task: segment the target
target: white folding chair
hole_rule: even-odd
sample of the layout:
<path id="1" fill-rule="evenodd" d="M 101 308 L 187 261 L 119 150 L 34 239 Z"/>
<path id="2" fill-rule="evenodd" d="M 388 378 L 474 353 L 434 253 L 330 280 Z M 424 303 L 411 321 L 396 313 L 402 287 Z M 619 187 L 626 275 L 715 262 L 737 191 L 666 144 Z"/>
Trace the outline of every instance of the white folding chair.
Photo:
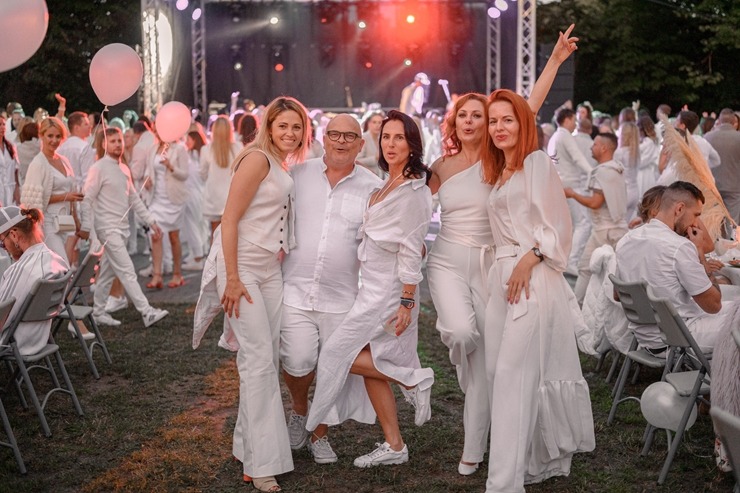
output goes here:
<path id="1" fill-rule="evenodd" d="M 0 399 L 0 418 L 2 421 L 4 430 L 8 441 L 0 441 L 0 446 L 11 448 L 13 452 L 20 471 L 22 474 L 26 474 L 26 468 L 16 440 L 8 417 L 1 398 Z M 0 302 L 0 328 L 4 326 L 8 316 L 15 302 L 15 298 L 12 297 L 8 299 Z"/>
<path id="2" fill-rule="evenodd" d="M 655 325 L 656 321 L 647 294 L 647 284 L 643 282 L 624 282 L 611 273 L 608 278 L 612 281 L 627 319 L 633 323 L 643 325 Z M 639 349 L 637 340 L 634 336 L 619 373 L 612 392 L 613 400 L 608 419 L 607 424 L 611 425 L 614 420 L 618 406 L 625 401 L 632 400 L 639 403 L 641 398 L 634 396 L 622 397 L 631 367 L 632 362 L 652 368 L 661 368 L 666 366 L 666 359 L 662 357 L 656 357 L 644 349 Z M 636 381 L 637 371 L 633 378 L 633 385 Z"/>
<path id="3" fill-rule="evenodd" d="M 51 321 L 59 314 L 65 301 L 65 296 L 72 273 L 71 271 L 61 277 L 54 279 L 41 279 L 36 281 L 17 314 L 3 334 L 3 345 L 0 351 L 0 360 L 5 361 L 14 369 L 9 385 L 15 385 L 22 405 L 28 407 L 21 386 L 25 384 L 45 435 L 51 437 L 51 432 L 44 413 L 44 409 L 50 396 L 57 392 L 68 393 L 79 416 L 83 416 L 83 412 L 67 372 L 58 345 L 54 344 L 53 334 L 49 334 L 49 341 L 45 347 L 35 354 L 22 356 L 15 339 L 15 333 L 22 322 L 34 322 Z M 52 389 L 45 394 L 41 403 L 32 382 L 29 371 L 38 368 L 48 372 L 54 385 Z M 53 354 L 65 385 L 61 385 L 50 358 Z"/>
<path id="4" fill-rule="evenodd" d="M 648 298 L 653 309 L 656 321 L 663 337 L 669 348 L 668 361 L 684 362 L 668 366 L 674 370 L 665 374 L 664 380 L 671 385 L 680 396 L 689 398 L 673 439 L 671 441 L 669 432 L 669 450 L 658 480 L 658 484 L 663 484 L 679 446 L 689 419 L 697 400 L 702 396 L 709 394 L 711 372 L 710 363 L 689 331 L 684 321 L 678 314 L 670 301 L 657 298 L 648 288 Z M 651 430 L 643 450 L 643 456 L 647 453 L 651 445 L 653 434 Z M 680 371 L 681 367 L 688 365 L 693 369 L 686 371 Z"/>
<path id="5" fill-rule="evenodd" d="M 92 373 L 97 380 L 101 377 L 93 359 L 93 351 L 96 347 L 100 347 L 107 362 L 111 364 L 111 358 L 101 333 L 92 315 L 93 309 L 87 305 L 84 295 L 83 289 L 89 288 L 93 284 L 96 272 L 102 253 L 102 249 L 97 252 L 90 251 L 84 258 L 70 283 L 70 291 L 65 300 L 64 308 L 55 319 L 52 334 L 56 335 L 60 327 L 69 322 L 74 326 L 77 337 Z M 95 335 L 89 346 L 82 336 L 78 322 L 84 320 Z"/>
<path id="6" fill-rule="evenodd" d="M 726 449 L 731 462 L 736 482 L 735 489 L 735 493 L 740 493 L 740 417 L 734 415 L 713 406 L 710 410 L 710 414 L 713 420 L 715 429 Z M 740 341 L 737 345 L 740 346 Z"/>

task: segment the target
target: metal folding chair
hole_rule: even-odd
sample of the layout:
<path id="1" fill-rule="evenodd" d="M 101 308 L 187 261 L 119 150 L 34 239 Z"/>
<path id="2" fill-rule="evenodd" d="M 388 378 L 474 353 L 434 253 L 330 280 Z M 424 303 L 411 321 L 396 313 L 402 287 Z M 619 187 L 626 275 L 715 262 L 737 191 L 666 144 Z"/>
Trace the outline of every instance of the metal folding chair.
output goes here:
<path id="1" fill-rule="evenodd" d="M 710 364 L 686 326 L 684 321 L 678 314 L 669 300 L 656 298 L 648 289 L 648 298 L 654 311 L 656 321 L 664 339 L 669 348 L 669 361 L 682 361 L 695 369 L 687 371 L 680 371 L 676 364 L 672 372 L 665 374 L 664 380 L 672 386 L 681 397 L 690 397 L 678 426 L 675 437 L 671 440 L 669 431 L 669 450 L 658 480 L 658 484 L 663 484 L 679 446 L 692 411 L 700 397 L 709 393 L 711 371 Z M 643 456 L 647 453 L 651 445 L 653 434 L 651 430 L 643 450 Z"/>
<path id="2" fill-rule="evenodd" d="M 84 258 L 70 283 L 70 291 L 65 300 L 64 308 L 55 319 L 52 334 L 56 335 L 60 327 L 64 324 L 70 322 L 74 328 L 81 347 L 90 367 L 92 373 L 96 379 L 101 378 L 93 358 L 93 352 L 96 347 L 100 347 L 106 361 L 111 364 L 111 358 L 101 333 L 92 315 L 93 311 L 92 307 L 88 306 L 84 296 L 83 289 L 89 288 L 93 283 L 103 250 L 96 252 L 90 251 Z M 83 338 L 77 321 L 85 321 L 95 334 L 95 338 L 89 344 Z"/>
<path id="3" fill-rule="evenodd" d="M 51 437 L 51 432 L 44 413 L 44 409 L 50 396 L 57 392 L 68 394 L 71 398 L 77 414 L 83 417 L 83 412 L 67 372 L 58 346 L 54 342 L 53 336 L 50 332 L 48 344 L 34 355 L 21 355 L 14 334 L 22 322 L 34 322 L 51 321 L 59 314 L 65 301 L 65 296 L 72 273 L 71 271 L 61 277 L 54 279 L 41 279 L 36 281 L 17 314 L 3 334 L 3 345 L 0 351 L 0 360 L 8 362 L 10 367 L 15 367 L 9 385 L 14 383 L 22 405 L 28 407 L 21 385 L 25 384 L 45 435 Z M 48 372 L 54 385 L 52 389 L 44 395 L 41 403 L 29 375 L 29 371 L 36 368 L 43 369 Z M 51 360 L 53 354 L 65 385 L 61 385 Z"/>
<path id="4" fill-rule="evenodd" d="M 611 273 L 609 277 L 617 292 L 626 317 L 632 323 L 643 325 L 655 325 L 656 321 L 647 294 L 647 284 L 643 282 L 624 282 Z M 640 402 L 639 397 L 633 396 L 622 397 L 631 367 L 632 362 L 652 368 L 661 368 L 666 366 L 666 359 L 654 356 L 643 349 L 638 349 L 638 340 L 634 337 L 626 355 L 612 392 L 613 400 L 607 423 L 611 425 L 614 420 L 618 406 L 622 403 L 629 400 Z M 632 383 L 636 383 L 637 372 L 635 372 Z"/>
<path id="5" fill-rule="evenodd" d="M 4 430 L 8 441 L 0 441 L 0 446 L 11 448 L 13 452 L 20 471 L 22 474 L 26 474 L 26 468 L 16 440 L 8 417 L 1 398 L 0 399 L 0 418 L 2 421 Z M 15 302 L 15 298 L 12 297 L 8 299 L 0 302 L 0 328 L 4 326 L 8 316 L 10 313 Z"/>
<path id="6" fill-rule="evenodd" d="M 735 493 L 740 493 L 740 417 L 734 415 L 713 406 L 710 410 L 710 414 L 713 420 L 715 429 L 726 448 L 733 470 L 736 482 L 735 489 Z M 737 343 L 740 347 L 740 342 Z M 738 329 L 736 333 L 740 332 Z"/>

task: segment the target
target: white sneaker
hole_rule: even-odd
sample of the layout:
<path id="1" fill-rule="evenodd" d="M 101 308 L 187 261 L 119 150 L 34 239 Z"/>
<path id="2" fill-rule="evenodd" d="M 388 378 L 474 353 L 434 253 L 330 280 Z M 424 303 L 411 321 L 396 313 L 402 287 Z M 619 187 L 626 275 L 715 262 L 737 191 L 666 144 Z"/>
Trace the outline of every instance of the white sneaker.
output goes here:
<path id="1" fill-rule="evenodd" d="M 402 386 L 400 386 L 402 392 L 407 402 L 413 406 L 415 410 L 415 423 L 417 426 L 421 426 L 431 418 L 431 386 L 424 390 L 420 390 L 418 386 L 417 386 L 410 390 L 406 389 Z"/>
<path id="2" fill-rule="evenodd" d="M 313 457 L 315 462 L 319 464 L 327 464 L 337 462 L 338 459 L 336 454 L 333 450 L 328 441 L 328 436 L 324 436 L 314 442 L 310 440 L 308 442 L 308 449 Z"/>
<path id="3" fill-rule="evenodd" d="M 377 448 L 368 454 L 359 457 L 354 460 L 354 466 L 365 468 L 380 465 L 395 465 L 404 463 L 408 461 L 408 449 L 405 444 L 401 451 L 394 451 L 386 441 L 382 444 L 376 443 Z"/>
<path id="4" fill-rule="evenodd" d="M 110 296 L 107 301 L 104 310 L 108 313 L 113 313 L 120 310 L 128 307 L 128 300 L 125 295 L 120 297 Z"/>
<path id="5" fill-rule="evenodd" d="M 302 416 L 297 414 L 291 410 L 289 414 L 287 426 L 289 435 L 289 440 L 291 449 L 298 450 L 305 446 L 310 434 L 305 427 L 307 420 L 307 416 Z"/>
<path id="6" fill-rule="evenodd" d="M 153 267 L 151 263 L 148 266 L 138 271 L 138 274 L 143 277 L 151 277 L 153 271 Z"/>
<path id="7" fill-rule="evenodd" d="M 182 264 L 182 270 L 189 271 L 200 271 L 203 269 L 204 263 L 202 259 L 198 261 L 193 260 Z"/>
<path id="8" fill-rule="evenodd" d="M 115 319 L 107 313 L 100 315 L 93 315 L 94 321 L 95 319 L 96 324 L 114 327 L 122 325 L 120 321 Z"/>
<path id="9" fill-rule="evenodd" d="M 149 311 L 148 311 L 142 315 L 145 327 L 149 327 L 156 323 L 164 318 L 169 315 L 169 311 L 165 310 L 151 307 Z"/>

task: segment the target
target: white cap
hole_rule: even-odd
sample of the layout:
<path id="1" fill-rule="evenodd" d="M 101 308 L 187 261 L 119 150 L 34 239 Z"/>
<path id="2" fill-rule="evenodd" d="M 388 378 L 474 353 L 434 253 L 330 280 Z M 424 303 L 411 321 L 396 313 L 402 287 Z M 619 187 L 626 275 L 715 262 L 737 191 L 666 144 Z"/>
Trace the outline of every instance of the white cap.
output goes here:
<path id="1" fill-rule="evenodd" d="M 8 231 L 26 218 L 25 214 L 22 214 L 20 208 L 16 206 L 8 206 L 0 208 L 0 234 L 4 233 Z"/>
<path id="2" fill-rule="evenodd" d="M 424 72 L 420 72 L 415 75 L 414 81 L 415 80 L 420 82 L 424 85 L 429 85 L 430 81 L 427 75 L 428 74 L 422 73 Z"/>

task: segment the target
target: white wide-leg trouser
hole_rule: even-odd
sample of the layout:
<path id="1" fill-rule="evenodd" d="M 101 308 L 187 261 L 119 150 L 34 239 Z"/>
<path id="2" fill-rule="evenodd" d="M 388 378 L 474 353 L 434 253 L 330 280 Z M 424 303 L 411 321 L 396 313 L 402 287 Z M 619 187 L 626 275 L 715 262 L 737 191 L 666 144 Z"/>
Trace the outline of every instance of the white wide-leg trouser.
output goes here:
<path id="1" fill-rule="evenodd" d="M 460 386 L 465 395 L 464 418 L 464 443 L 462 461 L 472 463 L 481 463 L 486 450 L 490 421 L 490 411 L 489 394 L 486 376 L 484 339 L 485 311 L 487 301 L 486 276 L 491 264 L 491 254 L 482 249 L 453 243 L 437 237 L 427 264 L 428 279 L 431 293 L 438 316 L 436 326 L 442 341 L 450 349 L 450 361 L 456 365 Z"/>
<path id="2" fill-rule="evenodd" d="M 252 299 L 252 304 L 242 298 L 239 305 L 240 316 L 228 318 L 240 347 L 237 353 L 237 366 L 240 378 L 240 393 L 238 413 L 233 442 L 233 455 L 243 462 L 243 472 L 253 477 L 273 476 L 294 470 L 278 377 L 278 364 L 283 285 L 281 269 L 276 255 L 240 238 L 238 249 L 238 267 L 240 279 L 247 289 Z M 219 254 L 217 260 L 217 287 L 219 296 L 223 295 L 226 283 L 226 276 L 223 255 Z"/>

